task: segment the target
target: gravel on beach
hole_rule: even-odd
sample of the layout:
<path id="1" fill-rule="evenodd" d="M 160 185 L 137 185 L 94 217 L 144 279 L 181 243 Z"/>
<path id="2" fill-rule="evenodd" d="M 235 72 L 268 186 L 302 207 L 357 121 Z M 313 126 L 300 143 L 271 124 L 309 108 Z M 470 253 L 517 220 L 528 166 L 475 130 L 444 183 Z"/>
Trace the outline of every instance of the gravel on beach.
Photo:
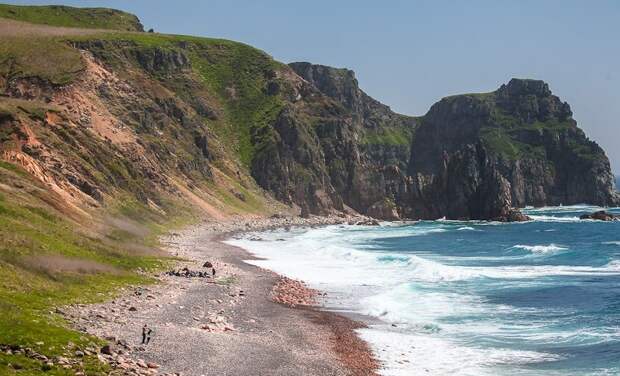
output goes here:
<path id="1" fill-rule="evenodd" d="M 111 346 L 100 351 L 99 358 L 114 367 L 114 374 L 137 375 L 175 374 L 191 375 L 375 375 L 378 365 L 366 343 L 359 339 L 355 332 L 362 324 L 334 313 L 319 310 L 316 305 L 320 292 L 307 288 L 303 282 L 286 278 L 244 262 L 254 257 L 242 249 L 220 242 L 233 233 L 296 226 L 317 226 L 339 223 L 359 223 L 359 217 L 278 217 L 269 218 L 237 218 L 223 222 L 207 222 L 161 239 L 169 253 L 182 259 L 169 271 L 157 275 L 158 284 L 125 288 L 115 300 L 93 305 L 75 305 L 63 308 L 64 316 L 78 329 L 108 340 Z M 145 324 L 154 331 L 149 345 L 142 345 L 142 328 Z"/>

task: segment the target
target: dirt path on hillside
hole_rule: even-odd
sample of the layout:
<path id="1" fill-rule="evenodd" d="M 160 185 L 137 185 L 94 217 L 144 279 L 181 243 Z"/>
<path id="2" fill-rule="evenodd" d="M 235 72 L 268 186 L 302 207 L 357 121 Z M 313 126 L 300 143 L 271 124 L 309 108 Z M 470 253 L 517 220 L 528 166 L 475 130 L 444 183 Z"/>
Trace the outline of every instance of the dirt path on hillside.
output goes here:
<path id="1" fill-rule="evenodd" d="M 99 355 L 118 369 L 125 369 L 124 374 L 154 374 L 177 373 L 184 375 L 373 375 L 377 365 L 367 345 L 356 336 L 353 330 L 361 325 L 341 316 L 307 307 L 293 308 L 272 302 L 272 288 L 282 278 L 274 273 L 248 264 L 242 261 L 252 258 L 245 250 L 219 242 L 226 232 L 273 226 L 273 220 L 253 220 L 248 223 L 222 224 L 207 224 L 164 239 L 169 251 L 189 261 L 180 263 L 175 269 L 186 268 L 191 271 L 211 271 L 202 267 L 207 260 L 216 268 L 216 282 L 211 278 L 190 278 L 167 275 L 160 275 L 161 284 L 145 288 L 128 289 L 122 296 L 114 301 L 96 305 L 72 307 L 65 313 L 78 329 L 121 344 L 116 346 L 111 355 Z M 146 346 L 141 345 L 141 328 L 145 323 L 155 330 L 151 343 Z M 332 223 L 343 219 L 317 219 L 302 222 L 306 225 Z"/>

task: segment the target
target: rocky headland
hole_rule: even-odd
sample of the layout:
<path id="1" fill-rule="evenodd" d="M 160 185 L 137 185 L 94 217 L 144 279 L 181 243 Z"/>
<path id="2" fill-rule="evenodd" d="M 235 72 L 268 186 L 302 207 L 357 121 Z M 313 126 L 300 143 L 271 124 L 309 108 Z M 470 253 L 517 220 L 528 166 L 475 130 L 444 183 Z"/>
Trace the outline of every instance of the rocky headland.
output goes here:
<path id="1" fill-rule="evenodd" d="M 239 374 L 252 364 L 264 374 L 323 374 L 372 373 L 377 366 L 352 330 L 358 325 L 348 319 L 303 307 L 321 297 L 298 281 L 290 281 L 242 263 L 247 253 L 216 241 L 219 233 L 270 226 L 317 225 L 342 221 L 376 226 L 377 220 L 472 219 L 503 221 L 527 221 L 518 207 L 584 203 L 611 207 L 620 203 L 606 153 L 579 128 L 568 104 L 552 93 L 547 82 L 514 78 L 493 92 L 445 97 L 421 117 L 398 114 L 363 91 L 351 70 L 303 62 L 284 64 L 252 46 L 228 40 L 146 32 L 136 16 L 112 9 L 0 5 L 0 317 L 0 372 L 108 374 L 113 371 L 138 373 L 181 372 L 199 374 Z M 171 255 L 157 237 L 208 218 L 210 229 L 167 240 Z M 157 327 L 155 339 L 144 353 L 135 342 L 145 321 Z M 120 349 L 101 351 L 101 336 Z M 207 260 L 216 266 L 216 277 L 203 266 Z M 64 325 L 67 317 L 81 333 Z M 136 287 L 158 282 L 157 287 Z"/>

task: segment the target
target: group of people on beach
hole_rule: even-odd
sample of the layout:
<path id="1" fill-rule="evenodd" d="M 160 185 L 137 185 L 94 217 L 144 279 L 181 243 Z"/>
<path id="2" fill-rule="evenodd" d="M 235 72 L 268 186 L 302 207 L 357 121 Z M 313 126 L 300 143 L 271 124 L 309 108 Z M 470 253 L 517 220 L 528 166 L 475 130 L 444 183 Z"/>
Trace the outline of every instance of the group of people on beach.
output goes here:
<path id="1" fill-rule="evenodd" d="M 141 344 L 144 345 L 148 345 L 151 340 L 151 338 L 154 333 L 153 329 L 151 328 L 146 324 L 145 323 L 142 329 L 142 339 Z M 215 268 L 211 262 L 208 261 L 203 264 L 203 267 L 207 268 L 211 268 L 211 270 L 213 278 L 215 278 L 216 272 Z"/>

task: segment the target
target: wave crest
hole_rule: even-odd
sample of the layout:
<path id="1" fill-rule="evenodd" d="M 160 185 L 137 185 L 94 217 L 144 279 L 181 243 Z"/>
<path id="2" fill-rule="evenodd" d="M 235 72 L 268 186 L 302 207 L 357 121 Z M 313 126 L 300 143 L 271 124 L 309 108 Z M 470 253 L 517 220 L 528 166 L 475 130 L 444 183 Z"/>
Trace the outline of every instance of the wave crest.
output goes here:
<path id="1" fill-rule="evenodd" d="M 556 253 L 560 251 L 564 251 L 569 249 L 566 247 L 560 246 L 552 243 L 548 245 L 536 245 L 532 246 L 528 245 L 516 245 L 511 248 L 513 248 L 525 250 L 535 254 L 543 254 Z"/>

